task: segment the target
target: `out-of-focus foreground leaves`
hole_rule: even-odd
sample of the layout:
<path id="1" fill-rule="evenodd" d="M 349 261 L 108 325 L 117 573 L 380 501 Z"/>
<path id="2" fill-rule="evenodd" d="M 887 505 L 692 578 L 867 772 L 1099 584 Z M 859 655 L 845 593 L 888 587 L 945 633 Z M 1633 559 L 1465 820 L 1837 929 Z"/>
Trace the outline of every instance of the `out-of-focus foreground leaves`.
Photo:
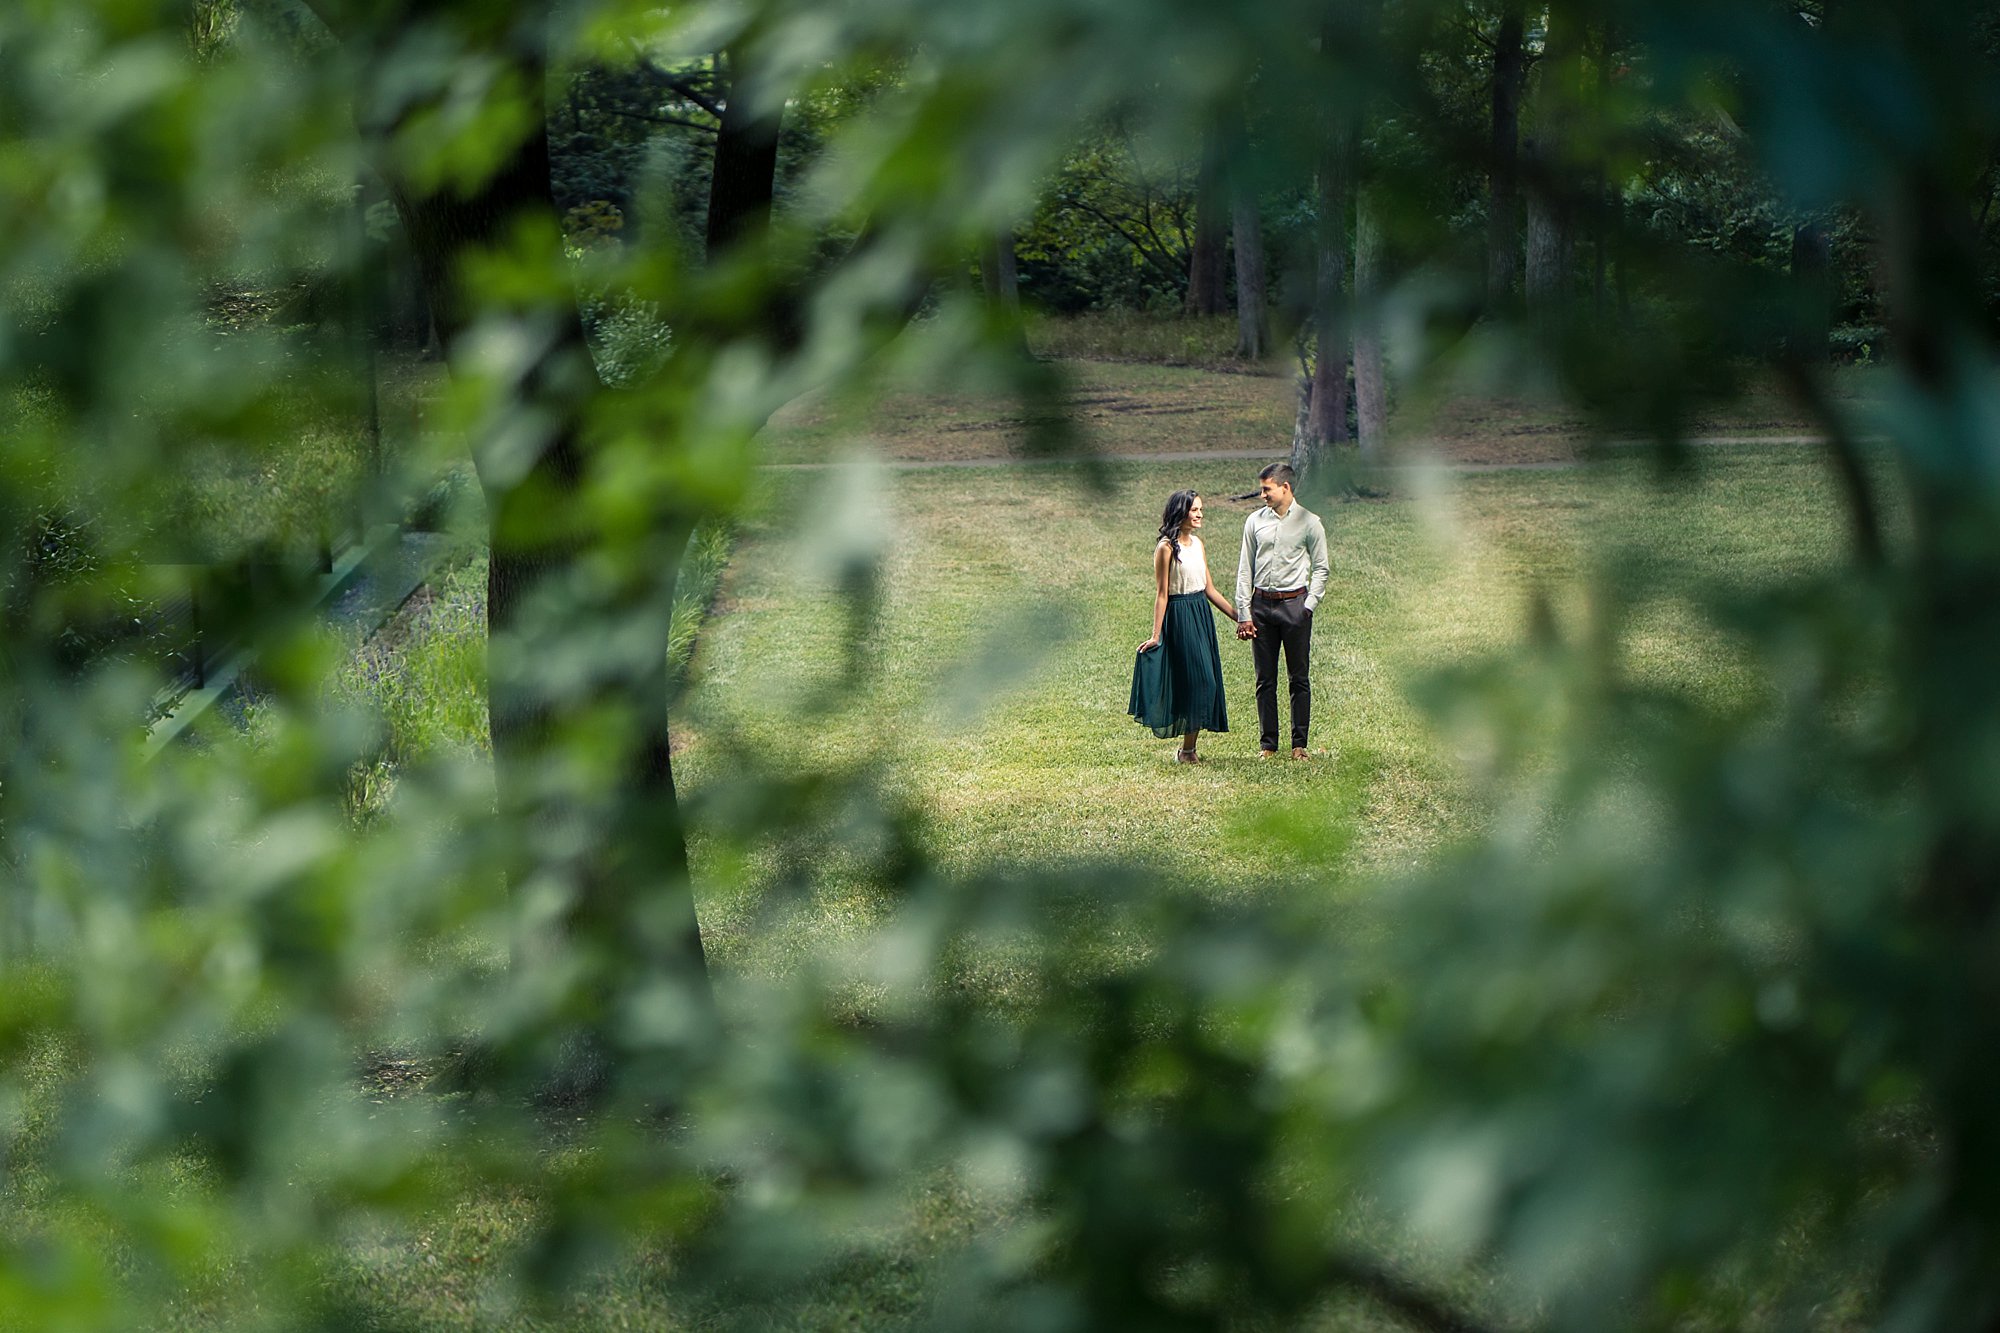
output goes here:
<path id="1" fill-rule="evenodd" d="M 0 728 L 1 1321 L 16 1327 L 131 1327 L 163 1316 L 292 1327 L 385 1321 L 328 1274 L 370 1236 L 397 1239 L 466 1198 L 519 1197 L 531 1235 L 494 1298 L 550 1310 L 635 1253 L 670 1256 L 667 1282 L 708 1311 L 782 1302 L 857 1253 L 890 1252 L 923 1232 L 922 1189 L 954 1189 L 981 1226 L 926 1242 L 936 1319 L 953 1327 L 1147 1329 L 1300 1318 L 1355 1293 L 1423 1324 L 1813 1323 L 1843 1317 L 1906 1328 L 1985 1327 L 2000 1307 L 2000 1080 L 1994 887 L 2000 880 L 2000 386 L 1960 194 L 2000 137 L 1980 6 L 1928 0 L 1831 17 L 1715 0 L 1564 7 L 1644 53 L 1576 138 L 1636 155 L 1654 115 L 1723 116 L 1798 207 L 1853 206 L 1879 226 L 1900 342 L 1883 446 L 1829 417 L 1856 531 L 1854 564 L 1770 592 L 1706 588 L 1702 609 L 1775 684 L 1755 718 L 1713 717 L 1630 686 L 1617 666 L 1623 618 L 1656 592 L 1638 575 L 1609 581 L 1583 624 L 1549 623 L 1512 657 L 1430 684 L 1439 723 L 1487 761 L 1493 831 L 1381 897 L 1384 929 L 1336 932 L 1312 907 L 1195 908 L 1119 868 L 963 882 L 936 872 L 866 787 L 744 774 L 699 812 L 721 841 L 787 836 L 873 862 L 900 900 L 887 922 L 783 978 L 731 979 L 715 1034 L 701 978 L 675 944 L 686 863 L 620 800 L 666 631 L 672 564 L 690 529 L 743 504 L 761 422 L 806 386 L 867 387 L 884 354 L 1038 385 L 994 320 L 947 294 L 913 350 L 893 340 L 932 282 L 1025 213 L 1085 122 L 1186 134 L 1251 89 L 1299 123 L 1257 150 L 1267 179 L 1310 178 L 1320 127 L 1343 115 L 1391 116 L 1404 157 L 1386 191 L 1477 150 L 1440 129 L 1422 54 L 1470 8 L 1396 3 L 1336 45 L 1317 3 L 643 4 L 363 4 L 243 4 L 226 48 L 182 6 L 134 0 L 28 0 L 0 11 Z M 861 88 L 769 233 L 703 266 L 667 245 L 587 258 L 589 291 L 620 290 L 673 333 L 615 389 L 544 353 L 573 314 L 579 284 L 553 216 L 523 212 L 455 262 L 464 299 L 432 428 L 473 452 L 501 540 L 564 565 L 494 646 L 494 672 L 545 734 L 499 819 L 487 770 L 468 760 L 411 761 L 387 809 L 356 819 L 350 780 L 382 746 L 369 721 L 324 705 L 334 651 L 278 574 L 246 630 L 264 642 L 258 723 L 141 757 L 159 671 L 111 630 L 161 566 L 249 553 L 279 570 L 322 534 L 198 498 L 307 438 L 356 457 L 368 414 L 348 289 L 368 261 L 360 190 L 383 174 L 441 199 L 474 198 L 542 125 L 547 69 L 630 60 L 635 47 L 669 61 L 727 50 L 766 100 Z M 1658 296 L 1615 325 L 1517 327 L 1495 311 L 1484 333 L 1626 419 L 1668 428 L 1698 366 L 1682 342 L 1755 350 L 1773 298 L 1736 274 L 1659 255 Z M 1390 320 L 1447 339 L 1479 285 L 1446 244 L 1390 299 Z M 328 511 L 380 515 L 425 476 L 416 462 L 329 483 Z M 300 292 L 303 314 L 242 320 L 229 292 Z M 537 481 L 542 449 L 570 425 L 579 449 L 564 489 Z M 409 1061 L 447 1071 L 427 1093 L 390 1095 L 383 1073 Z M 82 536 L 47 560 L 51 514 Z"/>

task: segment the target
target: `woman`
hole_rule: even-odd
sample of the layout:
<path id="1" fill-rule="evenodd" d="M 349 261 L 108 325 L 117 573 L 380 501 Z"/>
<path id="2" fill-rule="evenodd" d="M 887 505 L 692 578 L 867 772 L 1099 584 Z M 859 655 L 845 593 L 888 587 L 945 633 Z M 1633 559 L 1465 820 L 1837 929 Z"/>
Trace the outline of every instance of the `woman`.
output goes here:
<path id="1" fill-rule="evenodd" d="M 1182 736 L 1182 744 L 1173 757 L 1180 763 L 1198 762 L 1197 739 L 1201 730 L 1228 731 L 1215 624 L 1209 606 L 1211 602 L 1235 623 L 1236 611 L 1212 583 L 1199 531 L 1203 520 L 1203 499 L 1191 489 L 1171 494 L 1165 506 L 1153 558 L 1155 589 L 1152 636 L 1139 646 L 1133 676 L 1129 713 L 1159 737 Z"/>

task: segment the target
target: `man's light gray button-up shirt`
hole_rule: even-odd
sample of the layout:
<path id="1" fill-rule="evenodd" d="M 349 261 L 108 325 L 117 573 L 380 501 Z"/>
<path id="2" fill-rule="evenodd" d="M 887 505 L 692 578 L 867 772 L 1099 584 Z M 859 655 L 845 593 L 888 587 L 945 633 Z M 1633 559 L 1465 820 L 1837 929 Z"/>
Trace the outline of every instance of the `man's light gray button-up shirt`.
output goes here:
<path id="1" fill-rule="evenodd" d="M 1315 610 L 1324 593 L 1329 573 L 1326 540 L 1321 519 L 1294 502 L 1282 518 L 1268 505 L 1250 514 L 1245 523 L 1237 576 L 1235 605 L 1238 615 L 1248 620 L 1253 589 L 1284 591 L 1303 586 L 1307 588 L 1304 600 L 1305 610 Z"/>

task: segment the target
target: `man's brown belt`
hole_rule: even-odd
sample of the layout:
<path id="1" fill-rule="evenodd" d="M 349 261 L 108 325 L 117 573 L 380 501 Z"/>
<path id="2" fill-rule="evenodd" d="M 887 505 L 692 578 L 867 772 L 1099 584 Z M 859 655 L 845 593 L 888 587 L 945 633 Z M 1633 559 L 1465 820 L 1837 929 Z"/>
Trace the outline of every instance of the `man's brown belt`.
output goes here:
<path id="1" fill-rule="evenodd" d="M 1304 586 L 1284 591 L 1274 591 L 1263 589 L 1255 589 L 1254 597 L 1280 601 L 1303 596 L 1307 590 Z"/>

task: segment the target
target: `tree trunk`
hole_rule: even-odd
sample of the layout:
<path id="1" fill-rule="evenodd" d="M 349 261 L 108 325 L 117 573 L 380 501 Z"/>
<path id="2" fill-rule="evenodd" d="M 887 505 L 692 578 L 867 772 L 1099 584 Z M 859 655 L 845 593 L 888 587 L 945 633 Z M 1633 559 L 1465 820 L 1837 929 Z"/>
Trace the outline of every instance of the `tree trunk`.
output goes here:
<path id="1" fill-rule="evenodd" d="M 1011 228 L 996 237 L 993 242 L 982 249 L 980 260 L 982 282 L 987 299 L 994 308 L 1008 315 L 1018 315 L 1020 308 L 1017 259 L 1015 251 L 1016 239 Z"/>
<path id="2" fill-rule="evenodd" d="M 1607 228 L 1606 221 L 1608 184 L 1600 171 L 1592 217 L 1592 310 L 1601 321 L 1606 309 L 1607 275 Z"/>
<path id="3" fill-rule="evenodd" d="M 1313 392 L 1313 378 L 1309 371 L 1302 370 L 1296 378 L 1296 405 L 1294 427 L 1289 455 L 1291 466 L 1302 475 L 1305 469 L 1312 463 L 1316 450 L 1310 434 Z"/>
<path id="4" fill-rule="evenodd" d="M 644 649 L 627 654 L 635 666 L 606 665 L 586 689 L 555 693 L 537 673 L 572 645 L 561 616 L 548 614 L 544 602 L 570 609 L 588 535 L 571 512 L 588 468 L 581 416 L 597 384 L 578 310 L 566 301 L 538 309 L 524 323 L 541 337 L 519 372 L 512 419 L 539 424 L 540 440 L 526 469 L 476 439 L 473 454 L 490 516 L 488 615 L 490 728 L 501 825 L 522 835 L 527 861 L 516 873 L 549 875 L 571 891 L 566 927 L 580 954 L 629 984 L 650 976 L 674 986 L 698 1015 L 690 1029 L 712 1030 L 714 1017 L 672 773 L 667 718 L 666 617 L 634 613 L 620 624 L 630 630 L 659 621 Z M 460 280 L 467 254 L 505 249 L 529 219 L 542 224 L 533 234 L 557 235 L 545 113 L 484 182 L 467 194 L 453 184 L 427 191 L 400 170 L 392 152 L 377 157 L 407 232 L 436 327 L 451 353 L 480 311 Z M 627 717 L 618 783 L 609 794 L 561 792 L 550 782 L 551 749 L 571 722 L 621 704 Z M 681 546 L 663 531 L 640 583 L 617 589 L 593 609 L 610 614 L 669 605 Z M 506 44 L 495 51 L 529 89 L 545 83 L 544 54 Z M 611 1013 L 602 1010 L 581 1015 L 583 1041 L 592 1049 L 609 1053 Z M 370 37 L 329 22 L 336 35 L 352 42 Z M 587 1007 L 611 1003 L 609 994 L 589 997 Z"/>
<path id="5" fill-rule="evenodd" d="M 384 476 L 385 466 L 382 445 L 378 354 L 386 339 L 382 264 L 377 263 L 367 232 L 365 202 L 369 182 L 358 178 L 344 216 L 343 251 L 340 262 L 347 300 L 346 335 L 354 356 L 365 434 L 368 478 L 372 484 Z M 356 492 L 351 519 L 357 539 L 365 535 L 370 516 L 366 511 L 364 496 Z"/>
<path id="6" fill-rule="evenodd" d="M 1834 300 L 1831 246 L 1831 235 L 1823 218 L 1811 218 L 1794 226 L 1791 242 L 1790 269 L 1795 291 L 1795 313 L 1788 339 L 1790 356 L 1802 363 L 1825 365 L 1830 359 L 1830 331 Z M 1837 0 L 1822 0 L 1820 34 L 1843 31 L 1850 16 Z"/>
<path id="7" fill-rule="evenodd" d="M 1021 317 L 1015 232 L 1010 226 L 981 248 L 979 259 L 981 280 L 987 305 L 995 319 L 1001 336 L 1016 356 L 1026 359 L 1033 358 Z"/>
<path id="8" fill-rule="evenodd" d="M 1526 156 L 1536 163 L 1538 184 L 1527 192 L 1524 287 L 1527 304 L 1540 316 L 1547 317 L 1558 311 L 1567 298 L 1572 257 L 1570 208 L 1559 187 L 1549 188 L 1540 183 L 1556 172 L 1556 156 L 1548 141 L 1538 136 L 1526 141 Z"/>
<path id="9" fill-rule="evenodd" d="M 1361 191 L 1357 208 L 1354 281 L 1356 316 L 1354 355 L 1359 453 L 1371 461 L 1379 458 L 1386 444 L 1388 420 L 1387 384 L 1380 314 L 1382 283 L 1382 233 L 1377 207 L 1368 190 Z"/>
<path id="10" fill-rule="evenodd" d="M 1593 313 L 1601 323 L 1607 311 L 1608 252 L 1612 195 L 1607 148 L 1600 144 L 1595 156 L 1595 177 L 1591 216 Z M 1606 21 L 1597 29 L 1594 114 L 1602 118 L 1609 97 L 1611 64 L 1616 45 L 1611 24 Z"/>
<path id="11" fill-rule="evenodd" d="M 759 238 L 767 232 L 773 209 L 782 106 L 765 111 L 757 106 L 754 89 L 742 84 L 736 70 L 740 62 L 730 55 L 720 58 L 719 79 L 727 79 L 722 88 L 723 108 L 715 143 L 706 231 L 707 252 L 711 262 L 731 247 Z"/>
<path id="12" fill-rule="evenodd" d="M 1309 472 L 1326 447 L 1349 441 L 1347 373 L 1352 320 L 1346 284 L 1347 258 L 1352 248 L 1347 216 L 1352 203 L 1353 134 L 1351 125 L 1343 122 L 1327 128 L 1318 173 L 1318 229 L 1314 319 L 1317 350 L 1314 363 L 1307 442 L 1310 453 L 1302 472 Z M 1338 40 L 1338 31 L 1329 29 L 1323 39 L 1330 51 Z"/>
<path id="13" fill-rule="evenodd" d="M 1518 244 L 1519 190 L 1518 144 L 1520 103 L 1525 69 L 1524 24 L 1520 0 L 1507 0 L 1496 34 L 1491 95 L 1489 166 L 1489 218 L 1487 252 L 1487 292 L 1490 305 L 1503 307 L 1512 300 L 1515 282 L 1515 259 Z"/>
<path id="14" fill-rule="evenodd" d="M 1200 167 L 1196 190 L 1194 233 L 1190 256 L 1189 280 L 1186 307 L 1190 314 L 1211 316 L 1223 313 L 1227 307 L 1226 245 L 1229 217 L 1224 180 L 1224 148 L 1221 134 L 1213 129 L 1204 134 Z"/>
<path id="15" fill-rule="evenodd" d="M 1533 132 L 1522 155 L 1532 166 L 1527 194 L 1525 291 L 1528 304 L 1543 320 L 1558 318 L 1568 301 L 1573 259 L 1573 197 L 1576 189 L 1567 165 L 1571 124 L 1577 98 L 1578 55 L 1573 19 L 1560 3 L 1550 6 L 1543 59 L 1539 64 L 1532 106 Z"/>
<path id="16" fill-rule="evenodd" d="M 1242 172 L 1233 172 L 1231 186 L 1239 342 L 1235 353 L 1239 358 L 1254 362 L 1261 361 L 1268 351 L 1269 325 L 1265 261 L 1260 212 L 1254 182 L 1245 178 Z"/>
<path id="17" fill-rule="evenodd" d="M 628 677 L 606 676 L 581 696 L 555 701 L 537 676 L 538 668 L 566 646 L 564 632 L 547 617 L 526 614 L 538 597 L 573 597 L 567 588 L 586 552 L 579 541 L 550 537 L 551 519 L 577 500 L 588 464 L 581 436 L 581 409 L 595 381 L 582 324 L 574 305 L 546 311 L 555 323 L 546 346 L 524 377 L 519 391 L 525 407 L 548 422 L 546 440 L 525 477 L 513 478 L 477 450 L 474 459 L 491 518 L 488 589 L 489 713 L 497 792 L 502 815 L 566 851 L 531 851 L 535 865 L 555 856 L 574 893 L 566 925 L 578 945 L 607 960 L 623 957 L 646 974 L 664 968 L 681 982 L 707 1022 L 712 1006 L 672 771 L 666 706 L 669 689 L 666 620 L 660 616 L 654 643 Z M 531 132 L 511 162 L 473 199 L 431 196 L 410 203 L 432 300 L 447 341 L 463 331 L 470 309 L 450 279 L 465 248 L 502 245 L 522 214 L 553 210 L 545 135 Z M 609 815 L 586 816 L 542 780 L 565 724 L 607 702 L 624 703 L 631 717 L 621 781 Z M 646 606 L 670 603 L 685 532 L 664 534 L 650 587 L 626 587 L 602 612 L 644 623 Z M 654 922 L 673 922 L 669 930 L 642 941 L 629 927 L 634 907 L 650 899 Z"/>
<path id="18" fill-rule="evenodd" d="M 1831 237 L 1824 222 L 1813 218 L 1794 227 L 1791 245 L 1791 273 L 1795 289 L 1796 313 L 1790 337 L 1790 349 L 1794 357 L 1807 362 L 1824 365 L 1830 358 L 1830 329 L 1833 301 Z"/>
<path id="19" fill-rule="evenodd" d="M 358 280 L 368 285 L 373 293 L 371 300 L 379 321 L 374 333 L 380 347 L 428 357 L 437 351 L 432 317 L 408 232 L 398 208 L 398 225 L 387 230 L 382 240 L 368 239 L 369 259 Z M 372 169 L 363 173 L 357 201 L 366 230 L 369 211 L 377 204 L 396 205 L 392 194 Z"/>

